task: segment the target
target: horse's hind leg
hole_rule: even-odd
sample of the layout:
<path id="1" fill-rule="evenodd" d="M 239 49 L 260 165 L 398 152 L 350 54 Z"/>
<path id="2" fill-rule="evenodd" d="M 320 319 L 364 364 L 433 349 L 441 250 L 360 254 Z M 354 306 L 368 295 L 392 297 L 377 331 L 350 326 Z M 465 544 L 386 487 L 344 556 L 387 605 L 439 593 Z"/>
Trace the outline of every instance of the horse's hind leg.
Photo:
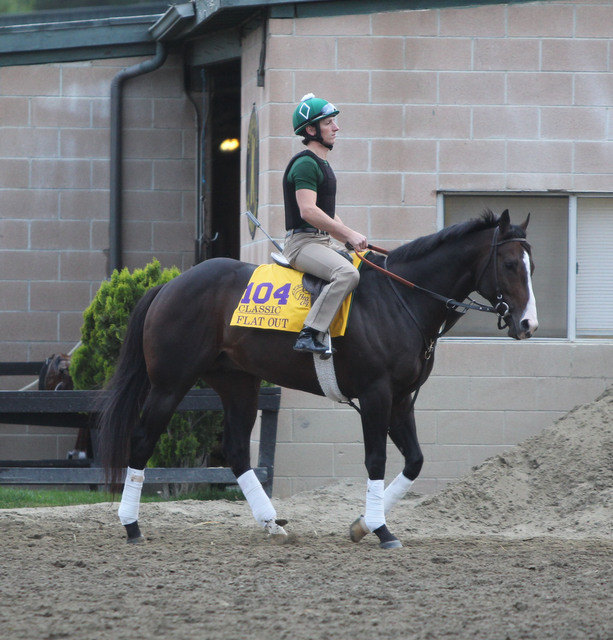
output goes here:
<path id="1" fill-rule="evenodd" d="M 256 417 L 260 383 L 260 379 L 249 374 L 232 372 L 234 373 L 207 378 L 207 382 L 216 390 L 222 400 L 224 411 L 223 451 L 258 524 L 271 534 L 278 535 L 287 535 L 282 525 L 284 521 L 277 520 L 277 513 L 250 464 L 250 436 Z"/>
<path id="2" fill-rule="evenodd" d="M 145 477 L 145 469 L 147 462 L 151 456 L 159 438 L 168 423 L 185 392 L 165 392 L 153 387 L 149 393 L 145 402 L 139 423 L 131 437 L 130 454 L 118 516 L 126 529 L 128 542 L 141 542 L 143 538 L 138 525 L 138 519 L 141 493 Z"/>

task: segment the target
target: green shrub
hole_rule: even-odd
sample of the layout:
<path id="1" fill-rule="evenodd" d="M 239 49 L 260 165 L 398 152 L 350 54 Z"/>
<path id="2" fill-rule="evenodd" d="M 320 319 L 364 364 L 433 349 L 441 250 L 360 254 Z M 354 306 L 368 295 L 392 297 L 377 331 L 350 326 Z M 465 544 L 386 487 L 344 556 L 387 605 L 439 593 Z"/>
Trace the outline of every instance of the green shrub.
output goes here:
<path id="1" fill-rule="evenodd" d="M 159 261 L 154 260 L 142 269 L 136 269 L 131 274 L 126 267 L 119 273 L 116 269 L 108 281 L 103 282 L 91 303 L 84 313 L 84 321 L 81 332 L 81 345 L 72 355 L 70 371 L 76 389 L 98 389 L 103 387 L 113 375 L 130 314 L 138 301 L 149 288 L 169 281 L 181 273 L 177 267 L 162 270 Z M 150 466 L 197 466 L 203 463 L 206 453 L 218 441 L 222 428 L 222 416 L 217 412 L 189 412 L 182 415 L 175 414 L 161 438 L 150 461 Z"/>
<path id="2" fill-rule="evenodd" d="M 162 270 L 159 261 L 154 260 L 142 269 L 137 269 L 131 274 L 126 267 L 119 273 L 116 269 L 109 280 L 103 282 L 91 303 L 84 313 L 84 323 L 81 330 L 81 345 L 72 356 L 70 371 L 76 389 L 101 389 L 112 377 L 126 330 L 129 317 L 137 302 L 149 288 L 169 281 L 181 273 L 177 267 Z"/>

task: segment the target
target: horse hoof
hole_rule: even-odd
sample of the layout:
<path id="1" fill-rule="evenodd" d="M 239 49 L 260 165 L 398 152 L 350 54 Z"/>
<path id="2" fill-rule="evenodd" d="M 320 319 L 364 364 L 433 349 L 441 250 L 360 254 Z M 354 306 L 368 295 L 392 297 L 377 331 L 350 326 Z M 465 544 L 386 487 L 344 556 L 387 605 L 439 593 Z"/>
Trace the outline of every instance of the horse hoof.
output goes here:
<path id="1" fill-rule="evenodd" d="M 137 520 L 136 521 L 127 525 L 124 525 L 126 530 L 127 536 L 127 543 L 134 544 L 139 544 L 144 542 L 145 540 L 140 531 Z"/>
<path id="2" fill-rule="evenodd" d="M 385 542 L 381 542 L 378 546 L 382 549 L 389 549 L 400 548 L 403 546 L 401 542 L 400 541 L 396 539 L 397 540 L 392 540 Z"/>
<path id="3" fill-rule="evenodd" d="M 350 538 L 353 542 L 358 543 L 363 538 L 370 532 L 365 523 L 364 517 L 361 516 L 353 522 L 350 527 Z"/>
<path id="4" fill-rule="evenodd" d="M 383 525 L 374 530 L 374 532 L 380 540 L 379 548 L 384 549 L 388 549 L 401 548 L 402 546 L 401 542 L 389 531 L 386 525 Z"/>
<path id="5" fill-rule="evenodd" d="M 286 536 L 288 535 L 284 528 L 277 522 L 282 522 L 287 523 L 287 521 L 278 520 L 278 521 L 271 520 L 266 522 L 264 528 L 267 534 L 273 536 Z"/>

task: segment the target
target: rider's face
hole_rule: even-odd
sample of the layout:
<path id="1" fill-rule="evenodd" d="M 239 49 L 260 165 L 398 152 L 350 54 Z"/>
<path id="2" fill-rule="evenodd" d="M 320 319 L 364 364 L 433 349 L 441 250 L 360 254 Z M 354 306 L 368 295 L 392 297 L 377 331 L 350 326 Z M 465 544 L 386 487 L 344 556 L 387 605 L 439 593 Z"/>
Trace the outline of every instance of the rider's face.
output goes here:
<path id="1" fill-rule="evenodd" d="M 334 144 L 337 133 L 340 129 L 334 117 L 328 117 L 319 121 L 321 136 L 324 142 L 324 143 L 332 145 Z M 312 129 L 312 135 L 315 135 L 316 131 L 315 127 L 311 125 L 309 129 Z"/>
<path id="2" fill-rule="evenodd" d="M 326 143 L 330 144 L 334 144 L 337 133 L 340 129 L 334 117 L 329 117 L 320 121 L 320 129 L 322 138 Z"/>

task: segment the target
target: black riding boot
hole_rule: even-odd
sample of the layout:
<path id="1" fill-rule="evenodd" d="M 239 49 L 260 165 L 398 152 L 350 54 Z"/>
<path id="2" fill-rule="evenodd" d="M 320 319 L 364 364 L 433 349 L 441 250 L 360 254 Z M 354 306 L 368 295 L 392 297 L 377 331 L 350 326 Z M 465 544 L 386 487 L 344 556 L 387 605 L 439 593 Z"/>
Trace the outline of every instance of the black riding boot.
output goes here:
<path id="1" fill-rule="evenodd" d="M 327 351 L 327 347 L 317 339 L 318 332 L 311 327 L 305 326 L 301 331 L 293 348 L 297 351 L 306 351 L 314 353 L 323 353 Z"/>

